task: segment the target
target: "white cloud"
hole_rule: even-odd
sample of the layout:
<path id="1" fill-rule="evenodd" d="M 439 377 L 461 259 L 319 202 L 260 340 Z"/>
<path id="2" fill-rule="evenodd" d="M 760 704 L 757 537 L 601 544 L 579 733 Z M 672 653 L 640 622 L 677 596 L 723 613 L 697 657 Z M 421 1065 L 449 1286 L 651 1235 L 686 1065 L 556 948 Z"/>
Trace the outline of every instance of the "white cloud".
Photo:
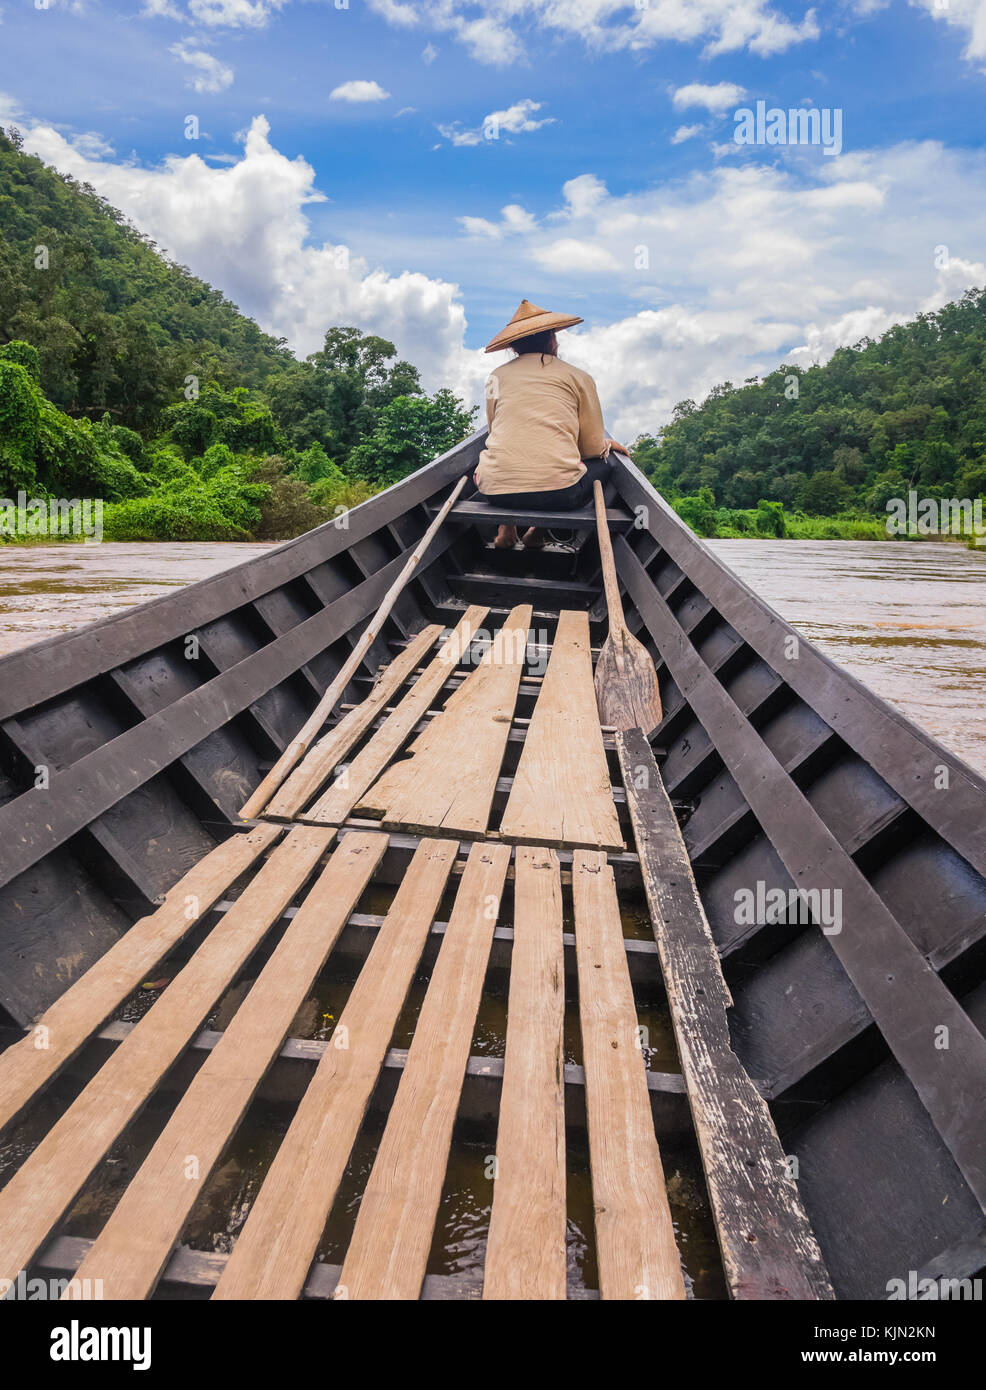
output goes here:
<path id="1" fill-rule="evenodd" d="M 348 80 L 335 88 L 330 92 L 330 99 L 356 104 L 386 100 L 390 97 L 390 93 L 383 89 L 377 81 L 361 80 Z"/>
<path id="2" fill-rule="evenodd" d="M 501 222 L 497 223 L 481 218 L 465 216 L 458 219 L 467 234 L 497 240 L 509 235 L 517 235 L 535 231 L 538 226 L 533 215 L 517 204 L 503 206 Z"/>
<path id="3" fill-rule="evenodd" d="M 258 29 L 266 27 L 272 15 L 280 10 L 288 0 L 188 0 L 187 8 L 183 11 L 173 0 L 145 0 L 140 14 L 148 18 L 166 18 L 182 22 L 189 22 L 210 28 L 235 28 Z"/>
<path id="4" fill-rule="evenodd" d="M 73 143 L 76 149 L 86 157 L 92 159 L 105 159 L 114 154 L 114 147 L 96 132 L 87 132 L 73 136 Z"/>
<path id="5" fill-rule="evenodd" d="M 546 125 L 554 123 L 554 117 L 535 119 L 533 114 L 541 109 L 541 104 L 528 98 L 517 102 L 508 108 L 492 112 L 485 117 L 481 125 L 475 128 L 463 128 L 460 122 L 441 124 L 437 128 L 444 138 L 459 146 L 473 146 L 497 140 L 503 134 L 516 134 L 534 131 Z"/>
<path id="6" fill-rule="evenodd" d="M 747 95 L 745 88 L 733 83 L 723 81 L 714 85 L 695 83 L 684 86 L 675 90 L 671 98 L 676 111 L 701 105 L 715 115 L 721 115 L 731 108 L 735 108 Z"/>
<path id="7" fill-rule="evenodd" d="M 707 56 L 746 49 L 762 56 L 780 52 L 798 43 L 819 37 L 813 9 L 806 12 L 800 22 L 793 22 L 766 0 L 660 0 L 642 7 L 633 0 L 511 0 L 505 7 L 500 0 L 411 0 L 399 5 L 393 0 L 369 0 L 370 7 L 390 22 L 406 26 L 413 24 L 449 33 L 463 43 L 476 60 L 500 67 L 521 62 L 528 56 L 517 29 L 535 27 L 567 37 L 578 37 L 596 51 L 644 50 L 669 42 L 704 43 Z"/>
<path id="8" fill-rule="evenodd" d="M 671 138 L 671 143 L 675 145 L 682 143 L 703 133 L 705 127 L 699 124 L 695 125 L 683 126 L 678 127 Z"/>
<path id="9" fill-rule="evenodd" d="M 182 22 L 186 18 L 179 9 L 169 0 L 146 0 L 141 10 L 141 15 L 146 18 L 167 18 Z"/>
<path id="10" fill-rule="evenodd" d="M 18 100 L 8 93 L 0 90 L 0 125 L 5 126 L 17 123 L 25 119 L 26 113 Z"/>
<path id="11" fill-rule="evenodd" d="M 193 48 L 187 41 L 173 45 L 170 52 L 195 71 L 196 75 L 189 83 L 198 93 L 216 93 L 226 89 L 232 85 L 234 78 L 234 70 L 212 55 L 202 50 Z"/>
<path id="12" fill-rule="evenodd" d="M 597 273 L 610 271 L 619 273 L 621 264 L 610 250 L 591 241 L 574 238 L 562 238 L 552 242 L 535 246 L 532 251 L 532 258 L 543 269 L 555 274 Z"/>
<path id="13" fill-rule="evenodd" d="M 422 60 L 426 65 L 430 65 L 434 62 L 438 55 L 439 50 L 429 42 L 422 51 L 421 56 Z"/>

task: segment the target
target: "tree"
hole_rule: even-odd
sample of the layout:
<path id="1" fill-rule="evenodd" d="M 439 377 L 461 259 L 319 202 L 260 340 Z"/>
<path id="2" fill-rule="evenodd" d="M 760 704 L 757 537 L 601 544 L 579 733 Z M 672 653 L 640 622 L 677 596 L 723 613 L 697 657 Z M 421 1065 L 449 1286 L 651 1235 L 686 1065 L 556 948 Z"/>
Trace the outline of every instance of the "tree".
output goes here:
<path id="1" fill-rule="evenodd" d="M 304 450 L 317 441 L 336 462 L 342 463 L 355 446 L 374 431 L 382 409 L 399 397 L 421 394 L 419 374 L 410 363 L 396 358 L 396 345 L 376 335 L 365 335 L 354 327 L 334 327 L 327 331 L 322 349 L 271 382 L 267 398 L 289 445 Z"/>
<path id="2" fill-rule="evenodd" d="M 710 488 L 701 488 L 698 494 L 679 498 L 675 503 L 676 510 L 685 522 L 700 536 L 709 537 L 717 534 L 715 499 Z"/>
<path id="3" fill-rule="evenodd" d="M 822 470 L 808 479 L 801 489 L 797 500 L 799 507 L 810 515 L 832 516 L 842 510 L 848 505 L 851 498 L 851 491 L 834 470 Z"/>
<path id="4" fill-rule="evenodd" d="M 380 486 L 387 486 L 423 466 L 435 457 L 451 448 L 470 432 L 477 408 L 466 409 L 450 390 L 443 388 L 433 398 L 400 396 L 382 409 L 375 429 L 371 436 L 353 450 L 347 461 L 347 471 L 353 476 Z"/>

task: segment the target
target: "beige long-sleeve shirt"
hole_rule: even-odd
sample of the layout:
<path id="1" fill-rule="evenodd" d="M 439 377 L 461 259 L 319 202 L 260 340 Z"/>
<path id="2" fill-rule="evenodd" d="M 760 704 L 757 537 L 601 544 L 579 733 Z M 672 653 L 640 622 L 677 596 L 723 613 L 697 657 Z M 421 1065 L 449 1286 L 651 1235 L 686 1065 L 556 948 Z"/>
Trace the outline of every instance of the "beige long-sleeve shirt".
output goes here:
<path id="1" fill-rule="evenodd" d="M 532 353 L 520 355 L 494 370 L 487 383 L 486 406 L 489 434 L 477 468 L 478 488 L 484 495 L 548 491 L 567 487 L 577 482 L 586 470 L 581 459 L 602 456 L 608 448 L 596 386 L 591 375 L 556 357 Z"/>

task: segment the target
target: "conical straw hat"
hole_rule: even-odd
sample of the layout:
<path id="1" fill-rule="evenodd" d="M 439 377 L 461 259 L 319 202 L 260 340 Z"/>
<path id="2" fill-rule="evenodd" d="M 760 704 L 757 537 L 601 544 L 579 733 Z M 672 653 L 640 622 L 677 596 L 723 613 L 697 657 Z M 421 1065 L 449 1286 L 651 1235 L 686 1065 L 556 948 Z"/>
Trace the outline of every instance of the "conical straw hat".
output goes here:
<path id="1" fill-rule="evenodd" d="M 584 322 L 581 317 L 553 312 L 544 310 L 524 298 L 509 322 L 489 343 L 484 350 L 488 353 L 498 351 L 508 346 L 518 339 L 547 330 L 559 330 Z"/>

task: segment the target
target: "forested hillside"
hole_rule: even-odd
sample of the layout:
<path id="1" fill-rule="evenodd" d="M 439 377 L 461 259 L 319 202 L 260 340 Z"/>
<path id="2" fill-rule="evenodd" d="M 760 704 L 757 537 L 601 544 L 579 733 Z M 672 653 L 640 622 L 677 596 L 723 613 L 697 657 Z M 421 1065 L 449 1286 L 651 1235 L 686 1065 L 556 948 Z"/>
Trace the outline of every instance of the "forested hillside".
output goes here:
<path id="1" fill-rule="evenodd" d="M 105 535 L 115 539 L 278 538 L 296 534 L 411 472 L 470 432 L 474 414 L 447 390 L 425 396 L 417 369 L 386 340 L 349 327 L 328 326 L 322 349 L 301 362 L 215 290 L 166 258 L 96 193 L 23 153 L 17 132 L 0 130 L 0 497 L 100 497 L 106 502 Z"/>
<path id="2" fill-rule="evenodd" d="M 986 492 L 986 290 L 968 292 L 961 301 L 891 329 L 878 340 L 838 350 L 826 364 L 807 369 L 783 365 L 762 380 L 736 388 L 729 382 L 715 389 L 700 407 L 688 399 L 676 407 L 671 424 L 657 437 L 639 439 L 633 455 L 667 496 L 690 499 L 679 510 L 705 535 L 737 529 L 723 510 L 760 509 L 761 529 L 773 530 L 779 510 L 819 517 L 884 515 L 886 501 L 916 487 L 922 495 L 975 498 Z"/>

